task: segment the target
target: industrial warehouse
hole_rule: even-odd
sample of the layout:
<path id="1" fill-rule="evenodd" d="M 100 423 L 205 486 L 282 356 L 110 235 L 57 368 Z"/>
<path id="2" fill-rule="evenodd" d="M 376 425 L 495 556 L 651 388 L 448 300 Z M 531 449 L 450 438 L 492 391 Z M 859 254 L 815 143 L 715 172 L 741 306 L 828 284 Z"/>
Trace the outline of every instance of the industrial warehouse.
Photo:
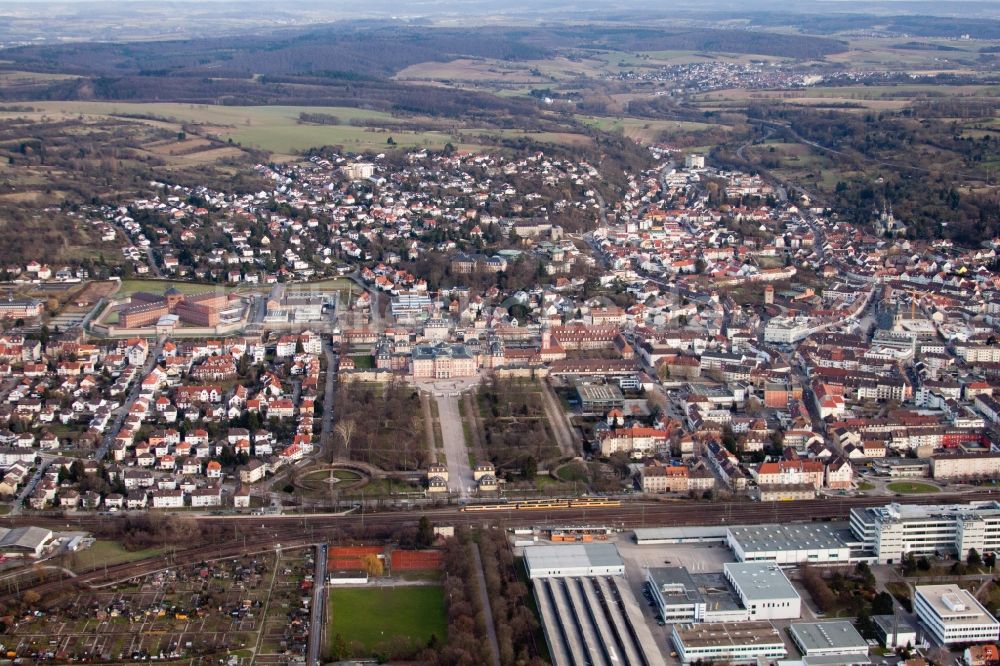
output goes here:
<path id="1" fill-rule="evenodd" d="M 553 664 L 661 663 L 658 655 L 666 654 L 683 664 L 719 662 L 787 666 L 818 666 L 884 664 L 872 650 L 953 649 L 982 645 L 987 654 L 1000 637 L 1000 623 L 966 588 L 953 584 L 913 586 L 912 608 L 870 617 L 864 636 L 851 619 L 827 619 L 815 607 L 813 592 L 802 583 L 802 565 L 824 566 L 828 580 L 877 566 L 900 568 L 903 559 L 926 556 L 945 563 L 967 558 L 970 552 L 993 553 L 1000 523 L 1000 502 L 981 502 L 964 505 L 889 505 L 851 510 L 850 521 L 637 529 L 617 539 L 607 532 L 610 541 L 549 545 L 536 539 L 519 541 L 525 567 L 533 586 Z M 541 534 L 553 534 L 551 528 L 537 528 Z M 560 539 L 574 530 L 561 528 Z"/>
<path id="2" fill-rule="evenodd" d="M 964 559 L 972 549 L 982 554 L 1000 549 L 1000 501 L 950 505 L 907 505 L 893 503 L 880 507 L 851 509 L 849 526 L 832 523 L 801 523 L 699 528 L 651 528 L 634 530 L 636 542 L 643 545 L 695 543 L 724 543 L 739 561 L 768 561 L 783 565 L 793 565 L 806 562 L 835 564 L 864 562 L 884 564 L 899 563 L 904 555 L 949 555 Z"/>
<path id="3" fill-rule="evenodd" d="M 574 664 L 649 666 L 658 663 L 659 651 L 655 640 L 647 626 L 635 598 L 624 579 L 625 566 L 614 544 L 592 543 L 579 545 L 532 546 L 525 549 L 525 564 L 543 623 L 550 654 L 557 665 Z"/>

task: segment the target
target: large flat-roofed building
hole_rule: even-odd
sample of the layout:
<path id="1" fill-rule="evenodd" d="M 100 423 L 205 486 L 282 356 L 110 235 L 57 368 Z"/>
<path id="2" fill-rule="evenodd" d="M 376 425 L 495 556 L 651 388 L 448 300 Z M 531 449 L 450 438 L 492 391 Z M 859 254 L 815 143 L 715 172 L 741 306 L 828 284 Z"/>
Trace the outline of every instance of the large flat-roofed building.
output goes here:
<path id="1" fill-rule="evenodd" d="M 696 527 L 673 527 L 637 528 L 633 530 L 634 537 L 637 544 L 642 545 L 704 543 L 725 543 L 729 528 L 722 526 L 698 526 Z"/>
<path id="2" fill-rule="evenodd" d="M 882 507 L 860 508 L 851 509 L 850 523 L 853 536 L 864 545 L 864 549 L 873 553 L 879 563 L 896 563 L 909 553 L 933 555 L 938 553 L 957 556 L 964 560 L 973 547 L 980 553 L 1000 550 L 1000 502 L 975 502 L 968 504 L 940 505 L 905 505 L 893 503 Z"/>
<path id="3" fill-rule="evenodd" d="M 685 623 L 742 622 L 750 619 L 749 611 L 741 605 L 722 574 L 692 574 L 684 567 L 655 567 L 647 570 L 646 580 L 661 617 L 666 623 Z"/>
<path id="4" fill-rule="evenodd" d="M 829 523 L 806 523 L 802 524 L 770 524 L 755 526 L 739 526 L 728 528 L 726 542 L 740 562 L 772 562 L 783 565 L 804 563 L 848 563 L 851 559 L 851 546 L 843 537 L 842 530 Z"/>
<path id="5" fill-rule="evenodd" d="M 590 384 L 581 384 L 576 387 L 576 393 L 583 413 L 599 413 L 603 414 L 615 408 L 621 409 L 624 405 L 624 397 L 618 386 L 611 384 L 594 385 Z"/>
<path id="6" fill-rule="evenodd" d="M 726 563 L 723 570 L 726 579 L 733 587 L 741 603 L 749 611 L 751 620 L 772 619 L 798 619 L 801 614 L 801 598 L 780 567 L 771 563 L 745 563 Z"/>
<path id="7" fill-rule="evenodd" d="M 266 303 L 265 323 L 278 324 L 298 324 L 324 321 L 331 309 L 335 308 L 337 294 L 310 290 L 295 290 L 287 289 L 285 285 L 280 284 L 273 287 Z"/>
<path id="8" fill-rule="evenodd" d="M 534 595 L 542 621 L 551 663 L 555 666 L 575 666 L 581 664 L 606 664 L 619 666 L 643 666 L 662 663 L 662 653 L 625 578 L 621 576 L 540 577 L 531 581 Z"/>
<path id="9" fill-rule="evenodd" d="M 392 299 L 391 306 L 391 311 L 394 318 L 398 321 L 408 321 L 425 320 L 430 318 L 433 308 L 431 298 L 425 293 L 405 292 L 397 295 Z"/>
<path id="10" fill-rule="evenodd" d="M 524 554 L 525 566 L 530 579 L 539 578 L 587 576 L 602 576 L 625 575 L 624 563 L 615 545 L 606 543 L 592 543 L 586 544 L 529 546 L 525 548 Z"/>
<path id="11" fill-rule="evenodd" d="M 345 177 L 351 180 L 362 180 L 370 178 L 374 173 L 374 166 L 372 163 L 360 162 L 345 165 L 341 167 Z"/>
<path id="12" fill-rule="evenodd" d="M 722 623 L 716 624 L 674 625 L 671 634 L 671 640 L 681 661 L 686 664 L 697 661 L 716 662 L 757 663 L 758 659 L 771 660 L 783 658 L 788 654 L 783 640 L 777 629 L 768 622 L 756 621 L 734 624 Z"/>
<path id="13" fill-rule="evenodd" d="M 1000 634 L 1000 624 L 975 598 L 971 593 L 953 584 L 915 586 L 913 611 L 936 642 L 944 645 L 960 643 L 995 642 Z"/>
<path id="14" fill-rule="evenodd" d="M 848 620 L 807 623 L 792 623 L 789 628 L 789 633 L 804 657 L 837 657 L 836 664 L 846 666 L 869 663 L 868 655 L 869 645 Z"/>

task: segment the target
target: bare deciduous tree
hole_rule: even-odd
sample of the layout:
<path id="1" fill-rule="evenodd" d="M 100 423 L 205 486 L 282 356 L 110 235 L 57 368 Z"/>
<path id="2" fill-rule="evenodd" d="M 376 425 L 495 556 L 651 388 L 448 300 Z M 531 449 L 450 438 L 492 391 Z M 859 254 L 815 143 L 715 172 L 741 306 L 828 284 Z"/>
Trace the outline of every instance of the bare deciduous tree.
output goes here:
<path id="1" fill-rule="evenodd" d="M 339 421 L 335 427 L 335 432 L 341 440 L 343 444 L 343 453 L 342 457 L 348 457 L 350 450 L 350 443 L 353 438 L 356 425 L 354 419 L 344 419 Z M 337 458 L 336 452 L 331 449 L 331 462 Z"/>

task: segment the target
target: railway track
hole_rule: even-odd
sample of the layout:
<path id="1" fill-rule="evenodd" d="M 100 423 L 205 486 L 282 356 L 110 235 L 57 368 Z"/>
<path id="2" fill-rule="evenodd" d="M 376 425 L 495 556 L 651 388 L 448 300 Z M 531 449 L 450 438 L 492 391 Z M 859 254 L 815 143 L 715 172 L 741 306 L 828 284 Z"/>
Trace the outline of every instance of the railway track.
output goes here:
<path id="1" fill-rule="evenodd" d="M 515 505 L 490 511 L 461 512 L 457 506 L 422 511 L 366 513 L 363 521 L 368 526 L 391 530 L 416 526 L 420 517 L 427 516 L 432 522 L 467 527 L 508 527 L 565 524 L 599 524 L 622 529 L 659 526 L 730 525 L 760 524 L 844 519 L 852 508 L 883 505 L 898 498 L 868 497 L 844 497 L 780 503 L 671 501 L 624 502 L 618 507 L 589 507 L 546 510 L 518 511 Z M 300 547 L 341 537 L 343 528 L 359 525 L 361 515 L 312 514 L 295 516 L 195 516 L 199 523 L 218 528 L 223 537 L 218 543 L 176 549 L 173 553 L 136 562 L 79 572 L 76 578 L 42 583 L 30 588 L 43 595 L 66 585 L 97 585 L 149 574 L 177 563 L 229 557 L 281 547 Z M 55 529 L 93 530 L 109 519 L 101 516 L 82 515 L 62 518 L 21 516 L 3 521 L 10 525 L 43 524 Z M 934 504 L 1000 499 L 988 490 L 963 495 L 941 494 L 906 497 L 905 502 L 913 504 Z M 9 601 L 13 595 L 8 593 L 0 598 Z"/>

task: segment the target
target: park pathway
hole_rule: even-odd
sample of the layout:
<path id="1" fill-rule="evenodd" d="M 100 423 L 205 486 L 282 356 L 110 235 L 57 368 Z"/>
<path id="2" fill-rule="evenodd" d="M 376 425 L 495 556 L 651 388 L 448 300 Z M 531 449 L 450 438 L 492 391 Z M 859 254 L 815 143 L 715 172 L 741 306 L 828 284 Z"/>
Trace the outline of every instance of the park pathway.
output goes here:
<path id="1" fill-rule="evenodd" d="M 554 436 L 563 456 L 574 457 L 578 455 L 574 442 L 575 438 L 561 403 L 546 380 L 542 378 L 539 382 L 541 387 L 543 402 Z"/>
<path id="2" fill-rule="evenodd" d="M 500 654 L 495 625 L 485 579 L 481 557 L 478 545 L 470 542 L 469 546 L 474 554 L 479 591 L 486 622 L 486 627 L 491 647 L 492 659 L 493 666 L 500 666 L 499 654 Z"/>
<path id="3" fill-rule="evenodd" d="M 469 498 L 470 489 L 475 485 L 471 468 L 459 406 L 459 399 L 458 394 L 451 393 L 447 394 L 439 393 L 434 395 L 437 403 L 443 442 L 449 475 L 448 483 L 450 491 L 465 499 Z"/>

